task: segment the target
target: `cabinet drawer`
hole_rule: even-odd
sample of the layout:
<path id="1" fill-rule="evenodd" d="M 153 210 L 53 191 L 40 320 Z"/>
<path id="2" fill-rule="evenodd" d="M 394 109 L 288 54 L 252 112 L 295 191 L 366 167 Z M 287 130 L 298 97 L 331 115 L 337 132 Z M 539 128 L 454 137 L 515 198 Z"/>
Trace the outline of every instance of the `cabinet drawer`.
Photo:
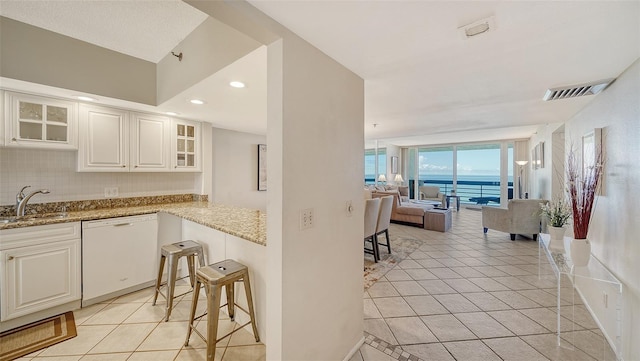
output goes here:
<path id="1" fill-rule="evenodd" d="M 13 249 L 11 248 L 23 247 L 65 240 L 81 238 L 81 233 L 80 222 L 71 222 L 49 225 L 36 226 L 21 228 L 17 228 L 4 230 L 0 230 L 0 238 L 3 240 L 0 243 L 0 250 Z"/>

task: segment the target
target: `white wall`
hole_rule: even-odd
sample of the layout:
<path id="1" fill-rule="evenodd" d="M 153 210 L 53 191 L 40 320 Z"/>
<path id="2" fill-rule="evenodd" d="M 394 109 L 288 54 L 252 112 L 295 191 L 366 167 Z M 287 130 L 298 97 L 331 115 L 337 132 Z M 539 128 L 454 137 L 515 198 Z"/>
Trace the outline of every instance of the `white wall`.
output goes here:
<path id="1" fill-rule="evenodd" d="M 277 94 L 269 94 L 270 113 L 268 131 L 270 183 L 274 163 L 278 163 L 275 171 L 281 170 L 281 191 L 268 196 L 268 247 L 270 277 L 267 284 L 280 283 L 281 293 L 268 295 L 273 302 L 267 304 L 269 312 L 280 312 L 280 340 L 269 335 L 270 342 L 267 346 L 267 360 L 341 360 L 361 342 L 363 336 L 362 271 L 363 204 L 361 187 L 364 174 L 364 83 L 362 79 L 296 36 L 285 36 L 281 45 L 281 72 L 270 65 L 269 81 L 282 82 L 282 93 L 279 100 Z M 299 230 L 300 210 L 313 208 L 314 228 Z M 347 200 L 352 200 L 356 209 L 350 217 L 345 210 Z M 276 50 L 268 55 L 270 62 L 279 58 Z M 282 218 L 279 225 L 270 222 L 272 215 Z M 283 115 L 278 119 L 277 110 L 279 105 Z M 281 79 L 272 79 L 280 73 Z M 281 208 L 279 200 L 272 197 L 281 197 Z M 271 345 L 272 340 L 280 344 Z"/>
<path id="2" fill-rule="evenodd" d="M 181 62 L 169 52 L 157 65 L 157 103 L 160 104 L 218 71 L 254 50 L 262 44 L 213 18 L 209 17 L 173 49 L 174 53 L 184 53 Z"/>
<path id="3" fill-rule="evenodd" d="M 196 180 L 200 177 L 199 173 L 76 173 L 76 152 L 30 149 L 0 148 L 0 205 L 14 205 L 16 193 L 25 185 L 31 185 L 33 189 L 45 188 L 50 190 L 50 194 L 34 196 L 29 203 L 42 203 L 62 201 L 98 199 L 104 199 L 104 187 L 119 187 L 119 198 L 127 197 L 193 193 L 200 194 L 196 189 Z"/>
<path id="4" fill-rule="evenodd" d="M 600 94 L 586 107 L 565 123 L 565 152 L 569 152 L 572 146 L 580 153 L 581 136 L 595 128 L 602 128 L 605 157 L 605 179 L 603 193 L 597 200 L 588 236 L 592 246 L 592 254 L 602 262 L 624 285 L 622 305 L 622 329 L 623 359 L 628 360 L 640 360 L 640 345 L 637 341 L 640 334 L 640 263 L 637 258 L 640 254 L 640 243 L 637 238 L 640 233 L 640 209 L 637 198 L 640 187 L 640 168 L 638 164 L 640 149 L 640 71 L 640 60 L 636 60 L 610 87 Z M 583 291 L 591 308 L 597 312 L 603 311 L 601 290 L 585 289 Z M 532 138 L 532 145 L 541 140 L 550 141 L 552 137 L 550 131 L 539 133 L 537 137 Z M 541 177 L 544 182 L 548 184 L 550 175 Z M 603 319 L 603 325 L 611 324 L 609 319 Z M 567 234 L 573 234 L 570 226 Z M 604 317 L 610 317 L 608 310 Z M 596 287 L 590 284 L 583 287 Z"/>
<path id="5" fill-rule="evenodd" d="M 213 148 L 212 155 L 213 173 L 212 189 L 209 200 L 213 202 L 266 211 L 267 203 L 267 191 L 257 191 L 257 144 L 266 144 L 266 136 L 213 128 L 212 135 L 212 144 Z"/>
<path id="6" fill-rule="evenodd" d="M 143 60 L 24 23 L 0 16 L 0 76 L 35 83 L 84 92 L 146 104 L 156 105 L 156 64 Z"/>
<path id="7" fill-rule="evenodd" d="M 558 161 L 564 162 L 564 156 L 553 158 L 557 151 L 564 151 L 561 145 L 558 149 L 558 144 L 554 145 L 554 140 L 553 133 L 562 127 L 562 123 L 555 123 L 538 127 L 536 132 L 529 141 L 529 146 L 528 153 L 531 154 L 532 149 L 540 143 L 544 141 L 544 168 L 533 169 L 531 166 L 531 161 L 525 166 L 529 168 L 532 181 L 529 186 L 530 198 L 541 199 L 551 199 L 559 193 L 553 186 L 554 181 L 558 182 L 558 179 L 562 179 L 564 168 L 557 165 Z M 555 137 L 556 143 L 560 140 Z"/>

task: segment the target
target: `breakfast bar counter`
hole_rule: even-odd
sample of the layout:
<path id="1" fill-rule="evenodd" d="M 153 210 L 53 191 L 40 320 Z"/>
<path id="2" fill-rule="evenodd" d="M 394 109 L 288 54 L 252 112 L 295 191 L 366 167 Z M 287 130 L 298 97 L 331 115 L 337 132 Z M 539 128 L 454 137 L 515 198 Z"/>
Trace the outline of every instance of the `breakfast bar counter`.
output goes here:
<path id="1" fill-rule="evenodd" d="M 266 213 L 258 210 L 215 204 L 204 201 L 194 201 L 190 202 L 181 202 L 133 206 L 127 206 L 73 211 L 66 213 L 52 213 L 21 217 L 19 220 L 0 224 L 0 230 L 33 226 L 70 222 L 85 221 L 155 213 L 161 212 L 170 214 L 249 241 L 261 245 L 266 246 Z"/>

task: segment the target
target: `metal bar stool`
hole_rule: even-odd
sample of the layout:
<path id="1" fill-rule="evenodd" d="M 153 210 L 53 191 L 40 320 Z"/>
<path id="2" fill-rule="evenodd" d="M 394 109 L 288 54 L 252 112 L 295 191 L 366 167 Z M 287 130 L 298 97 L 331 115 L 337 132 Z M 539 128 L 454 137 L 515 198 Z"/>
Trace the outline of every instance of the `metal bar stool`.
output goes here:
<path id="1" fill-rule="evenodd" d="M 153 301 L 153 305 L 155 305 L 159 294 L 167 300 L 165 315 L 165 322 L 168 321 L 172 310 L 174 297 L 182 296 L 190 291 L 174 296 L 175 285 L 179 258 L 185 256 L 187 260 L 190 282 L 193 289 L 195 281 L 195 257 L 197 254 L 200 267 L 205 265 L 202 245 L 190 240 L 165 245 L 161 247 L 161 255 L 159 265 L 158 275 L 155 287 L 155 292 Z M 160 291 L 165 259 L 168 261 L 168 273 L 166 285 L 167 289 L 166 295 Z"/>
<path id="2" fill-rule="evenodd" d="M 248 269 L 247 267 L 231 259 L 227 259 L 198 269 L 196 273 L 196 279 L 187 335 L 184 346 L 188 346 L 189 339 L 192 331 L 202 338 L 207 344 L 207 361 L 214 361 L 216 343 L 221 340 L 251 323 L 256 342 L 259 342 L 259 337 L 256 325 Z M 233 322 L 235 314 L 234 306 L 236 306 L 249 315 L 250 321 L 221 337 L 217 337 L 219 314 L 219 309 L 227 305 L 228 313 Z M 194 321 L 205 316 L 205 314 L 195 317 L 200 287 L 201 283 L 204 285 L 207 296 L 207 337 L 203 336 L 194 325 Z M 243 281 L 245 290 L 248 311 L 235 303 L 234 292 L 234 284 L 239 281 Z M 227 301 L 225 305 L 220 306 L 221 288 L 225 286 Z"/>

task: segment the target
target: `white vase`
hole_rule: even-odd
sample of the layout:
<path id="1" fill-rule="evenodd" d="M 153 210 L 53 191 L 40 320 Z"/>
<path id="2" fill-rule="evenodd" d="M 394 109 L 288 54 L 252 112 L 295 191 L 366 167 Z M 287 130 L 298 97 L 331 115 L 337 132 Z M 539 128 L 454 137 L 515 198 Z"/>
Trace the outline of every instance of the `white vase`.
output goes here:
<path id="1" fill-rule="evenodd" d="M 564 252 L 564 236 L 566 228 L 564 227 L 560 227 L 548 226 L 548 231 L 550 235 L 549 249 L 553 250 L 558 251 Z"/>
<path id="2" fill-rule="evenodd" d="M 570 246 L 570 254 L 573 264 L 578 267 L 587 266 L 590 258 L 591 252 L 591 245 L 588 239 L 572 239 Z"/>

